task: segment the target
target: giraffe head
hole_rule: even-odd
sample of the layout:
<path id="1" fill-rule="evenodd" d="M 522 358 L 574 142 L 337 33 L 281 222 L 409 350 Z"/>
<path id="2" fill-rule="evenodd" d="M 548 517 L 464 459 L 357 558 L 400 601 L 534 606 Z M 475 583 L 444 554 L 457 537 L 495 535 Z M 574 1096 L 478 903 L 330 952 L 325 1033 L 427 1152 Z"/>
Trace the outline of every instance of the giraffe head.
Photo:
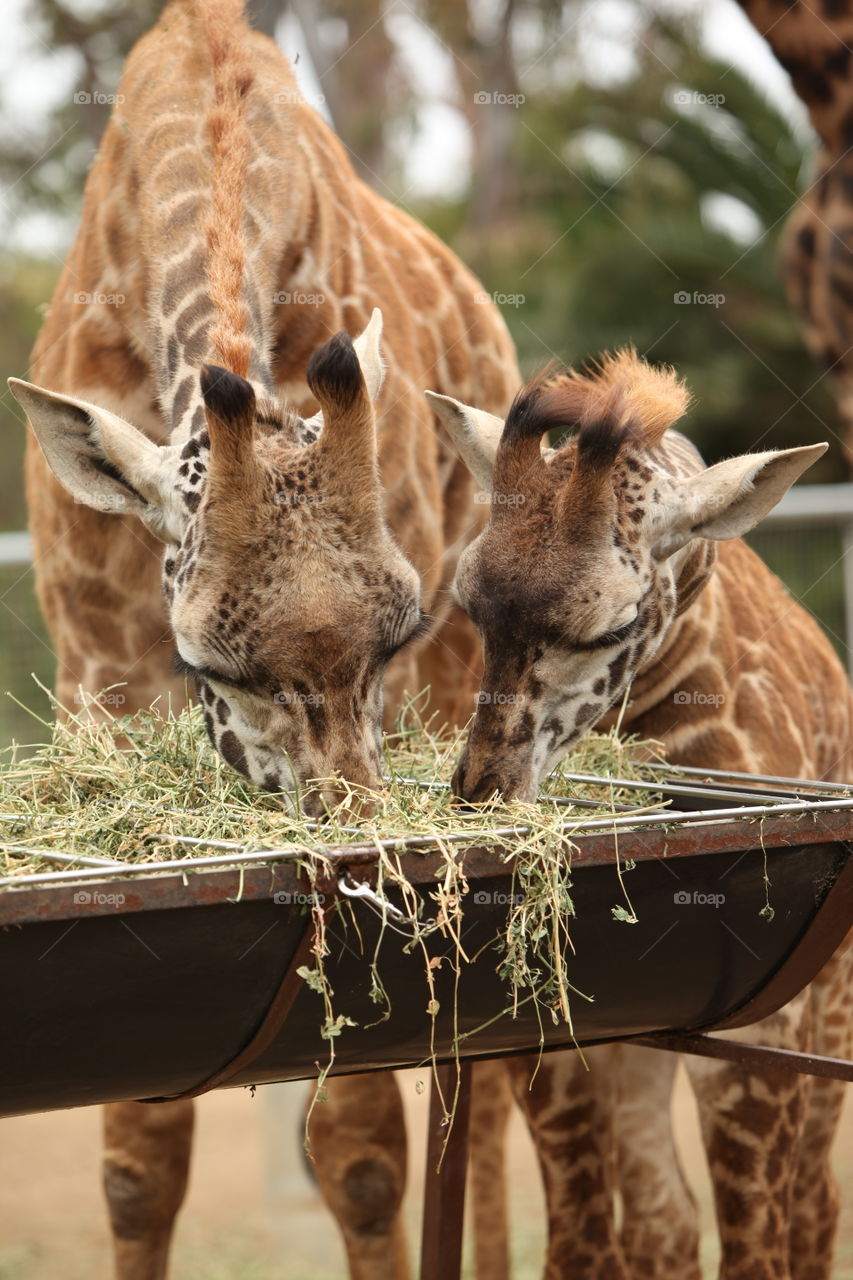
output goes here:
<path id="1" fill-rule="evenodd" d="M 652 369 L 630 351 L 604 358 L 597 371 L 539 378 L 521 389 L 504 421 L 445 397 L 427 393 L 479 485 L 491 495 L 490 524 L 461 555 L 454 584 L 455 596 L 477 626 L 484 644 L 484 680 L 469 738 L 454 777 L 454 789 L 464 800 L 481 801 L 498 792 L 508 799 L 535 800 L 539 782 L 573 744 L 623 697 L 635 674 L 650 664 L 677 616 L 687 608 L 714 571 L 714 541 L 738 537 L 757 524 L 826 445 L 744 455 L 706 468 L 692 444 L 669 428 L 686 410 L 689 396 L 672 371 Z M 557 427 L 577 429 L 564 444 L 542 451 L 542 434 Z"/>
<path id="2" fill-rule="evenodd" d="M 308 385 L 321 406 L 314 420 L 285 413 L 244 378 L 208 364 L 200 372 L 204 414 L 200 430 L 183 443 L 158 447 L 128 422 L 94 404 L 18 382 L 12 384 L 54 472 L 78 502 L 140 518 L 165 541 L 164 588 L 181 670 L 194 679 L 213 743 L 228 762 L 266 789 L 288 792 L 310 780 L 339 774 L 349 783 L 378 786 L 382 678 L 390 658 L 423 628 L 418 577 L 391 537 L 384 520 L 373 403 L 383 376 L 378 346 L 382 317 L 377 313 L 357 343 L 340 333 L 316 352 L 308 365 Z M 340 796 L 339 788 L 305 790 L 304 808 L 315 813 Z"/>

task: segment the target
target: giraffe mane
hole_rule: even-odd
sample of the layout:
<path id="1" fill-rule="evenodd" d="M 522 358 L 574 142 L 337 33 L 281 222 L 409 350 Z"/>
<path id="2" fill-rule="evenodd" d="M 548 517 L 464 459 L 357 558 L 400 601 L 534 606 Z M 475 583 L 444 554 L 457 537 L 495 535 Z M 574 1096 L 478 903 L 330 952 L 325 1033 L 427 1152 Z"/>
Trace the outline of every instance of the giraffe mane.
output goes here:
<path id="1" fill-rule="evenodd" d="M 195 11 L 202 25 L 211 58 L 214 101 L 206 119 L 212 153 L 211 208 L 206 227 L 208 284 L 215 317 L 211 340 L 217 358 L 224 368 L 246 377 L 253 347 L 248 332 L 248 310 L 242 295 L 245 255 L 242 228 L 243 203 L 251 139 L 246 120 L 245 99 L 256 78 L 245 51 L 243 0 L 196 0 Z"/>
<path id="2" fill-rule="evenodd" d="M 687 411 L 691 400 L 687 388 L 672 368 L 651 366 L 629 347 L 601 356 L 598 361 L 580 370 L 556 371 L 551 365 L 528 382 L 516 396 L 506 421 L 501 444 L 510 448 L 559 428 L 578 428 L 578 462 L 593 469 L 612 463 L 626 441 L 646 447 L 656 444 L 667 430 Z"/>

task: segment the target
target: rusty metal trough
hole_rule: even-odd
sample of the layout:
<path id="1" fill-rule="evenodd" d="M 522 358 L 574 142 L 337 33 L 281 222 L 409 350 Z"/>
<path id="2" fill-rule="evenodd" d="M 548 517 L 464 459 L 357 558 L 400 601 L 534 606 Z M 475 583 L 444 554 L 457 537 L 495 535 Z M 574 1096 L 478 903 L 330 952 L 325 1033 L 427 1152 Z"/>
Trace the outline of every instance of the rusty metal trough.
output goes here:
<path id="1" fill-rule="evenodd" d="M 321 1036 L 322 1002 L 295 974 L 311 950 L 311 916 L 303 902 L 308 887 L 287 850 L 269 853 L 232 853 L 165 864 L 70 870 L 16 878 L 0 894 L 0 1014 L 5 1031 L 0 1076 L 0 1116 L 108 1101 L 194 1094 L 210 1087 L 310 1078 L 329 1055 Z M 743 1025 L 783 1005 L 817 973 L 853 921 L 853 798 L 845 788 L 705 772 L 699 782 L 684 773 L 661 776 L 660 796 L 669 807 L 646 817 L 572 820 L 572 984 L 594 999 L 574 1001 L 575 1034 L 581 1043 Z M 472 888 L 464 903 L 463 942 L 472 964 L 464 965 L 456 994 L 449 965 L 436 970 L 438 1013 L 435 1039 L 438 1060 L 506 1054 L 570 1043 L 565 1026 L 543 1025 L 529 1004 L 510 1017 L 508 989 L 495 971 L 512 882 L 508 865 L 485 848 L 467 848 L 461 831 L 459 854 Z M 361 938 L 339 911 L 330 917 L 328 971 L 337 1009 L 358 1022 L 336 1041 L 336 1070 L 343 1073 L 417 1064 L 429 1059 L 431 1030 L 422 955 L 390 932 L 384 937 L 381 970 L 393 1013 L 382 1023 L 369 996 L 369 965 L 381 923 L 370 903 L 354 901 Z M 365 844 L 330 850 L 334 875 L 322 889 L 329 902 L 374 874 L 377 852 Z M 426 841 L 412 842 L 401 863 L 419 894 L 427 895 L 442 862 Z M 635 860 L 628 884 L 639 923 L 615 921 L 611 908 L 622 900 L 615 874 L 615 830 L 621 861 Z M 438 955 L 450 944 L 436 933 L 428 943 Z M 767 890 L 774 919 L 760 916 Z"/>

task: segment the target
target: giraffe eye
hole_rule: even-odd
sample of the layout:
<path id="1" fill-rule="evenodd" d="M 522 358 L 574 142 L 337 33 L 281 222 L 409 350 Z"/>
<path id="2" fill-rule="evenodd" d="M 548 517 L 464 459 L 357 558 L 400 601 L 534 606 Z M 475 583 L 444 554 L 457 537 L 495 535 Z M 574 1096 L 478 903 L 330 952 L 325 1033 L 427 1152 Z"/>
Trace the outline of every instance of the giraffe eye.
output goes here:
<path id="1" fill-rule="evenodd" d="M 612 647 L 620 643 L 630 636 L 637 626 L 639 621 L 639 614 L 634 619 L 622 626 L 605 633 L 595 639 L 578 644 L 577 647 L 584 650 L 593 650 L 603 648 Z"/>
<path id="2" fill-rule="evenodd" d="M 188 662 L 180 653 L 176 652 L 174 660 L 174 669 L 178 675 L 184 675 L 189 678 L 213 681 L 238 687 L 245 683 L 245 682 L 207 667 L 198 667 Z"/>
<path id="3" fill-rule="evenodd" d="M 421 611 L 417 624 L 403 640 L 395 643 L 384 650 L 381 656 L 383 661 L 388 661 L 405 647 L 427 633 L 432 625 L 432 619 L 426 612 Z"/>

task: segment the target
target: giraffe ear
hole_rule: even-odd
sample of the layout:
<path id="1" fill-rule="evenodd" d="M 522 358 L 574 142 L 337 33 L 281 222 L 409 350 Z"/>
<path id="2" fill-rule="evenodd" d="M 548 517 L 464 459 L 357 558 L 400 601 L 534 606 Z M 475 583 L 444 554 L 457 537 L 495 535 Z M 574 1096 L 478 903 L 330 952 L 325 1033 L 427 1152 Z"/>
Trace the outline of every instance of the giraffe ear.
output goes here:
<path id="1" fill-rule="evenodd" d="M 664 529 L 654 548 L 657 559 L 665 558 L 694 538 L 725 540 L 741 536 L 756 526 L 780 500 L 799 476 L 827 450 L 827 444 L 818 444 L 799 448 L 743 455 L 719 463 L 679 483 L 663 517 Z"/>
<path id="2" fill-rule="evenodd" d="M 385 366 L 381 353 L 381 340 L 383 325 L 382 311 L 375 307 L 368 324 L 359 336 L 351 341 L 369 397 L 374 404 L 378 397 L 384 380 Z M 316 439 L 320 434 L 324 426 L 323 409 L 308 419 L 302 421 L 302 429 L 310 439 Z"/>
<path id="3" fill-rule="evenodd" d="M 367 326 L 353 342 L 353 346 L 356 353 L 370 398 L 375 403 L 379 395 L 384 378 L 385 367 L 381 352 L 381 341 L 383 326 L 382 311 L 378 308 L 374 308 Z"/>
<path id="4" fill-rule="evenodd" d="M 205 409 L 205 417 L 210 440 L 210 458 L 211 476 L 216 472 L 233 479 L 254 462 L 254 428 L 256 401 L 254 390 L 247 380 L 232 372 L 218 366 L 207 364 L 201 368 L 200 383 Z"/>
<path id="5" fill-rule="evenodd" d="M 491 492 L 495 459 L 504 428 L 504 419 L 464 404 L 454 398 L 426 390 L 427 399 L 444 426 L 455 447 L 479 486 L 486 492 Z"/>
<path id="6" fill-rule="evenodd" d="M 103 512 L 137 516 L 164 542 L 180 542 L 185 522 L 175 487 L 178 449 L 174 446 L 160 447 L 119 415 L 86 401 L 11 378 L 7 384 L 25 412 L 52 471 L 75 501 Z"/>
<path id="7" fill-rule="evenodd" d="M 309 388 L 321 405 L 323 431 L 315 448 L 329 455 L 335 464 L 334 473 L 342 487 L 354 485 L 357 495 L 371 503 L 376 484 L 370 484 L 368 477 L 377 476 L 377 444 L 375 414 L 362 369 L 351 338 L 343 330 L 314 352 L 308 365 L 307 378 Z"/>

